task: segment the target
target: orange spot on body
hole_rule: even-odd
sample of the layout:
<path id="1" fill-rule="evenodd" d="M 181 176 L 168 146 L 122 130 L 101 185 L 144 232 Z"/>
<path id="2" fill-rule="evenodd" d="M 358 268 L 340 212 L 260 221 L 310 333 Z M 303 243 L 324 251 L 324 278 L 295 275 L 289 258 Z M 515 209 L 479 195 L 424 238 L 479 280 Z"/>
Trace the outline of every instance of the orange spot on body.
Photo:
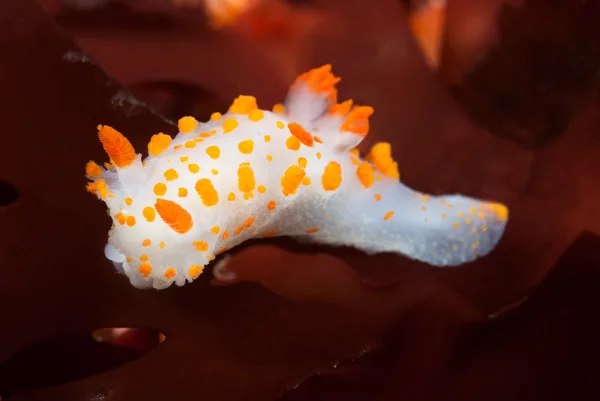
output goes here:
<path id="1" fill-rule="evenodd" d="M 307 131 L 299 124 L 293 122 L 288 124 L 288 128 L 293 136 L 297 138 L 303 144 L 312 148 L 313 144 L 313 136 Z"/>
<path id="2" fill-rule="evenodd" d="M 205 241 L 200 240 L 198 241 L 194 241 L 193 244 L 197 251 L 202 252 L 207 251 L 208 249 L 208 243 Z"/>
<path id="3" fill-rule="evenodd" d="M 222 236 L 222 239 L 225 240 L 228 238 L 229 234 L 229 230 L 225 230 Z"/>
<path id="4" fill-rule="evenodd" d="M 188 166 L 188 170 L 192 173 L 198 173 L 200 169 L 198 165 L 194 163 L 190 163 Z"/>
<path id="5" fill-rule="evenodd" d="M 264 135 L 264 141 L 266 142 L 270 142 L 271 139 L 269 135 Z"/>
<path id="6" fill-rule="evenodd" d="M 111 127 L 106 125 L 98 125 L 98 136 L 106 153 L 110 158 L 112 163 L 119 168 L 123 168 L 132 164 L 136 158 L 135 150 L 127 138 L 125 138 L 122 134 Z"/>
<path id="7" fill-rule="evenodd" d="M 239 167 L 237 172 L 238 180 L 238 187 L 241 192 L 249 193 L 255 189 L 256 184 L 254 171 L 249 163 L 242 163 Z"/>
<path id="8" fill-rule="evenodd" d="M 145 247 L 147 247 L 151 245 L 151 241 L 150 239 L 146 239 L 142 242 L 142 246 Z"/>
<path id="9" fill-rule="evenodd" d="M 236 198 L 234 193 L 232 192 L 230 192 L 228 196 L 228 201 L 234 201 Z"/>
<path id="10" fill-rule="evenodd" d="M 285 108 L 283 104 L 278 103 L 273 106 L 272 111 L 277 114 L 284 114 L 285 112 Z"/>
<path id="11" fill-rule="evenodd" d="M 294 136 L 291 136 L 287 138 L 286 142 L 286 146 L 289 150 L 298 151 L 300 148 L 301 143 L 299 139 Z"/>
<path id="12" fill-rule="evenodd" d="M 263 185 L 259 185 L 257 188 L 258 192 L 261 193 L 265 193 L 266 191 L 266 187 Z"/>
<path id="13" fill-rule="evenodd" d="M 164 176 L 167 181 L 172 181 L 178 178 L 179 177 L 177 171 L 174 169 L 169 169 L 165 171 Z"/>
<path id="14" fill-rule="evenodd" d="M 330 161 L 325 167 L 324 171 L 322 175 L 322 186 L 325 191 L 333 191 L 338 189 L 341 184 L 342 180 L 342 176 L 341 165 L 334 161 Z"/>
<path id="15" fill-rule="evenodd" d="M 382 195 L 378 193 L 377 192 L 374 196 L 376 202 L 377 202 L 381 201 L 382 197 Z"/>
<path id="16" fill-rule="evenodd" d="M 268 202 L 267 207 L 268 209 L 272 211 L 273 210 L 276 208 L 276 202 L 272 200 Z"/>
<path id="17" fill-rule="evenodd" d="M 250 121 L 257 122 L 261 121 L 264 117 L 264 113 L 263 111 L 259 109 L 254 109 L 256 110 L 252 110 L 249 114 L 248 117 Z"/>
<path id="18" fill-rule="evenodd" d="M 216 134 L 216 130 L 213 129 L 213 130 L 207 132 L 203 132 L 198 135 L 202 138 L 208 138 Z"/>
<path id="19" fill-rule="evenodd" d="M 211 228 L 211 232 L 215 235 L 218 235 L 220 231 L 220 227 L 218 226 L 214 226 Z"/>
<path id="20" fill-rule="evenodd" d="M 162 220 L 174 231 L 180 234 L 186 234 L 193 226 L 193 220 L 191 214 L 184 208 L 178 204 L 172 201 L 159 198 L 155 204 L 155 208 Z"/>
<path id="21" fill-rule="evenodd" d="M 138 269 L 139 272 L 142 276 L 146 278 L 151 274 L 152 270 L 152 265 L 149 263 L 141 263 Z"/>
<path id="22" fill-rule="evenodd" d="M 193 265 L 188 268 L 188 275 L 193 279 L 194 279 L 198 278 L 200 274 L 202 274 L 203 271 L 203 267 L 198 265 Z"/>
<path id="23" fill-rule="evenodd" d="M 131 227 L 135 225 L 136 221 L 135 217 L 130 215 L 126 217 L 126 224 Z"/>
<path id="24" fill-rule="evenodd" d="M 303 168 L 306 168 L 307 164 L 307 159 L 303 157 L 300 157 L 298 160 L 298 165 Z"/>
<path id="25" fill-rule="evenodd" d="M 124 214 L 120 212 L 118 213 L 116 213 L 114 217 L 116 218 L 119 223 L 119 224 L 124 225 L 126 222 L 126 218 Z"/>
<path id="26" fill-rule="evenodd" d="M 177 272 L 175 271 L 177 270 L 172 267 L 170 267 L 166 269 L 164 273 L 164 277 L 167 279 L 170 279 L 175 277 Z"/>
<path id="27" fill-rule="evenodd" d="M 203 205 L 209 207 L 213 206 L 217 204 L 219 200 L 219 196 L 212 183 L 209 179 L 204 178 L 197 181 L 195 185 L 195 188 L 202 201 Z"/>
<path id="28" fill-rule="evenodd" d="M 238 144 L 238 148 L 241 153 L 246 154 L 251 154 L 253 150 L 254 146 L 254 142 L 251 138 L 246 140 L 242 141 Z"/>
<path id="29" fill-rule="evenodd" d="M 188 190 L 185 188 L 182 187 L 178 189 L 178 196 L 181 197 L 186 197 L 188 193 Z"/>
<path id="30" fill-rule="evenodd" d="M 167 186 L 163 183 L 156 183 L 153 189 L 154 194 L 158 196 L 163 196 L 166 194 L 167 190 Z"/>
<path id="31" fill-rule="evenodd" d="M 142 214 L 147 221 L 149 222 L 153 222 L 155 219 L 156 214 L 155 209 L 149 206 L 147 206 L 143 208 Z"/>
<path id="32" fill-rule="evenodd" d="M 315 233 L 319 231 L 319 228 L 311 228 L 306 231 L 309 234 Z"/>
<path id="33" fill-rule="evenodd" d="M 223 133 L 227 134 L 228 133 L 232 132 L 239 124 L 236 119 L 232 117 L 227 117 L 229 118 L 225 119 L 222 125 Z"/>
<path id="34" fill-rule="evenodd" d="M 282 192 L 284 196 L 294 195 L 301 184 L 306 174 L 304 170 L 300 166 L 296 165 L 290 165 L 285 171 L 281 179 Z"/>
<path id="35" fill-rule="evenodd" d="M 217 160 L 220 156 L 220 148 L 217 146 L 213 145 L 206 148 L 206 154 L 213 159 Z"/>
<path id="36" fill-rule="evenodd" d="M 384 220 L 388 220 L 392 218 L 394 214 L 394 212 L 392 211 L 390 211 L 386 213 L 384 217 Z"/>
<path id="37" fill-rule="evenodd" d="M 184 145 L 186 148 L 191 149 L 195 147 L 196 146 L 196 142 L 195 140 L 191 140 L 186 142 L 185 141 Z"/>
<path id="38" fill-rule="evenodd" d="M 132 198 L 128 197 L 127 196 L 124 200 L 124 201 L 127 206 L 131 206 L 133 202 Z"/>
<path id="39" fill-rule="evenodd" d="M 217 121 L 221 119 L 222 118 L 222 114 L 218 112 L 215 112 L 211 114 L 210 119 L 212 121 Z"/>
<path id="40" fill-rule="evenodd" d="M 272 155 L 267 155 L 266 157 L 269 162 L 271 162 L 273 160 Z"/>
<path id="41" fill-rule="evenodd" d="M 244 227 L 247 228 L 251 227 L 253 224 L 255 220 L 254 217 L 248 217 L 243 224 Z"/>
<path id="42" fill-rule="evenodd" d="M 283 129 L 285 126 L 283 122 L 279 121 L 278 122 L 277 120 L 276 125 L 279 129 Z"/>

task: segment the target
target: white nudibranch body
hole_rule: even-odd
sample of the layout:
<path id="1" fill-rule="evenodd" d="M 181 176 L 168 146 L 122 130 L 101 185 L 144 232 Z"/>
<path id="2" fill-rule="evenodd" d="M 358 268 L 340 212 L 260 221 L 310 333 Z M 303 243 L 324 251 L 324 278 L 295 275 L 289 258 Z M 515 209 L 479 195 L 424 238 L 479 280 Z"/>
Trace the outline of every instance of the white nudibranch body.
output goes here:
<path id="1" fill-rule="evenodd" d="M 368 253 L 393 252 L 436 266 L 453 266 L 472 261 L 491 252 L 503 235 L 508 216 L 507 208 L 499 203 L 487 202 L 459 195 L 429 196 L 413 190 L 400 183 L 397 165 L 392 159 L 390 146 L 385 143 L 376 143 L 363 160 L 354 148 L 367 134 L 373 108 L 366 106 L 353 106 L 351 101 L 337 103 L 336 79 L 327 65 L 302 74 L 293 84 L 284 105 L 276 105 L 272 112 L 259 109 L 253 96 L 239 96 L 225 115 L 214 113 L 206 124 L 187 116 L 179 120 L 179 133 L 173 138 L 162 133 L 154 135 L 148 145 L 149 156 L 144 160 L 122 134 L 109 126 L 98 126 L 98 136 L 111 161 L 103 168 L 93 162 L 87 164 L 88 190 L 104 201 L 114 222 L 105 253 L 137 288 L 164 289 L 173 283 L 180 286 L 197 278 L 214 256 L 249 239 L 277 236 L 305 237 L 323 244 L 353 246 Z"/>

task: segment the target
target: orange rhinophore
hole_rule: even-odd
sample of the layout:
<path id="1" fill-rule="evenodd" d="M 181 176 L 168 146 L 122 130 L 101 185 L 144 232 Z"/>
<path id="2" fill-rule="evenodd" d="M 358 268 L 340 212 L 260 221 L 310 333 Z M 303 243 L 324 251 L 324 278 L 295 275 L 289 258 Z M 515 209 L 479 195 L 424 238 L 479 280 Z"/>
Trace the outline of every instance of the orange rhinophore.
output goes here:
<path id="1" fill-rule="evenodd" d="M 107 153 L 112 163 L 121 168 L 126 167 L 133 163 L 136 157 L 135 151 L 132 145 L 126 137 L 112 127 L 105 125 L 100 125 L 97 127 L 98 131 L 98 136 L 106 153 Z"/>
<path id="2" fill-rule="evenodd" d="M 184 208 L 178 204 L 172 201 L 158 198 L 156 201 L 155 208 L 158 214 L 165 223 L 174 231 L 180 234 L 184 234 L 191 230 L 193 226 L 193 220 L 191 214 Z"/>
<path id="3" fill-rule="evenodd" d="M 98 126 L 98 135 L 111 162 L 103 167 L 93 161 L 86 164 L 87 190 L 106 203 L 113 224 L 104 253 L 136 288 L 163 289 L 174 284 L 178 286 L 194 281 L 217 255 L 250 239 L 289 236 L 335 246 L 353 246 L 368 252 L 393 252 L 436 266 L 453 266 L 472 261 L 492 251 L 502 236 L 509 212 L 504 205 L 458 195 L 430 196 L 415 191 L 400 182 L 398 167 L 388 142 L 375 143 L 364 159 L 357 148 L 369 131 L 374 108 L 354 104 L 352 100 L 336 103 L 337 79 L 328 64 L 300 75 L 291 86 L 285 102 L 271 111 L 260 109 L 254 96 L 241 95 L 234 100 L 226 113 L 213 113 L 209 121 L 201 122 L 189 115 L 179 119 L 173 136 L 163 133 L 154 134 L 148 144 L 148 156 L 144 161 L 125 137 L 109 126 Z M 217 280 L 235 280 L 235 275 L 215 273 Z"/>

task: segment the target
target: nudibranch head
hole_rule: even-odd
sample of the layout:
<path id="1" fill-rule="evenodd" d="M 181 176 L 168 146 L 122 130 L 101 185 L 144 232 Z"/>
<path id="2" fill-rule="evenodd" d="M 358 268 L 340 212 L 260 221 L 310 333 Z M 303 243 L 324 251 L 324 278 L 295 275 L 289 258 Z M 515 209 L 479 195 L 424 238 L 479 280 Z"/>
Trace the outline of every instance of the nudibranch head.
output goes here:
<path id="1" fill-rule="evenodd" d="M 260 109 L 254 97 L 243 95 L 236 98 L 224 114 L 215 111 L 206 123 L 189 116 L 182 117 L 177 123 L 178 133 L 173 137 L 161 132 L 152 135 L 147 147 L 148 155 L 143 161 L 128 139 L 115 129 L 105 125 L 98 126 L 98 137 L 110 160 L 102 166 L 91 161 L 86 165 L 87 190 L 105 202 L 113 222 L 104 254 L 139 288 L 166 288 L 174 283 L 179 286 L 196 279 L 215 256 L 249 239 L 286 235 L 332 245 L 350 245 L 369 252 L 395 252 L 438 266 L 450 266 L 468 262 L 489 253 L 500 240 L 508 217 L 507 209 L 502 205 L 455 195 L 444 198 L 421 195 L 399 182 L 400 174 L 388 143 L 376 143 L 363 160 L 355 147 L 368 133 L 373 107 L 356 105 L 350 99 L 338 103 L 336 85 L 339 79 L 332 74 L 330 65 L 326 65 L 300 75 L 292 85 L 284 104 L 275 105 L 272 111 Z"/>

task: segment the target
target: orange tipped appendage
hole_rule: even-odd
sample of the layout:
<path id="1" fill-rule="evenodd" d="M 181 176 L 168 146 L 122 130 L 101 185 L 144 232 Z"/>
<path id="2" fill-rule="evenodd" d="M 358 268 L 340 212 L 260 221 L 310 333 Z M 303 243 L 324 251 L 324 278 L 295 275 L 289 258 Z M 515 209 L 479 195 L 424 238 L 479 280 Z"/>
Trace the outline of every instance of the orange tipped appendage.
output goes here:
<path id="1" fill-rule="evenodd" d="M 389 143 L 381 142 L 375 144 L 367 155 L 366 160 L 374 164 L 377 169 L 378 170 L 385 175 L 398 180 L 400 176 L 397 164 L 392 158 L 391 151 L 391 146 Z"/>
<path id="2" fill-rule="evenodd" d="M 105 125 L 100 125 L 97 127 L 98 131 L 98 136 L 102 144 L 105 151 L 110 158 L 113 164 L 120 168 L 126 167 L 132 164 L 136 158 L 136 154 L 132 145 L 126 137 L 112 127 Z"/>
<path id="3" fill-rule="evenodd" d="M 155 205 L 155 209 L 163 221 L 174 231 L 180 234 L 186 234 L 193 226 L 193 222 L 191 214 L 184 208 L 175 202 L 159 198 L 158 198 Z"/>
<path id="4" fill-rule="evenodd" d="M 253 111 L 258 109 L 257 102 L 256 98 L 252 96 L 239 95 L 233 102 L 228 111 L 235 114 L 248 114 Z"/>
<path id="5" fill-rule="evenodd" d="M 350 99 L 345 101 L 341 103 L 335 103 L 330 105 L 328 110 L 329 114 L 333 115 L 344 116 L 350 112 L 352 108 L 353 104 L 353 100 Z"/>
<path id="6" fill-rule="evenodd" d="M 351 111 L 347 114 L 346 118 L 340 128 L 340 131 L 345 131 L 353 133 L 364 137 L 368 134 L 369 130 L 369 118 L 374 112 L 373 107 L 367 106 L 354 106 Z"/>
<path id="7" fill-rule="evenodd" d="M 170 145 L 173 139 L 168 135 L 162 134 L 164 133 L 160 133 L 152 136 L 150 141 L 148 144 L 148 151 L 150 155 L 154 156 L 158 156 L 166 150 Z"/>
<path id="8" fill-rule="evenodd" d="M 509 215 L 508 209 L 506 206 L 500 203 L 488 203 L 482 208 L 487 210 L 494 214 L 497 219 L 502 222 L 506 222 L 508 219 L 508 213 Z"/>
<path id="9" fill-rule="evenodd" d="M 102 170 L 98 164 L 93 161 L 89 161 L 86 165 L 86 176 L 89 178 L 94 178 L 98 177 L 102 174 Z"/>
<path id="10" fill-rule="evenodd" d="M 331 72 L 331 66 L 329 63 L 318 68 L 313 69 L 298 76 L 294 84 L 295 85 L 302 83 L 306 84 L 313 92 L 324 94 L 328 100 L 335 101 L 337 98 L 337 90 L 335 86 L 337 83 L 341 81 L 341 78 L 334 76 Z"/>
<path id="11" fill-rule="evenodd" d="M 96 181 L 88 183 L 86 186 L 86 190 L 91 193 L 95 194 L 101 198 L 101 199 L 105 199 L 112 195 L 105 180 L 101 179 L 97 179 Z"/>

